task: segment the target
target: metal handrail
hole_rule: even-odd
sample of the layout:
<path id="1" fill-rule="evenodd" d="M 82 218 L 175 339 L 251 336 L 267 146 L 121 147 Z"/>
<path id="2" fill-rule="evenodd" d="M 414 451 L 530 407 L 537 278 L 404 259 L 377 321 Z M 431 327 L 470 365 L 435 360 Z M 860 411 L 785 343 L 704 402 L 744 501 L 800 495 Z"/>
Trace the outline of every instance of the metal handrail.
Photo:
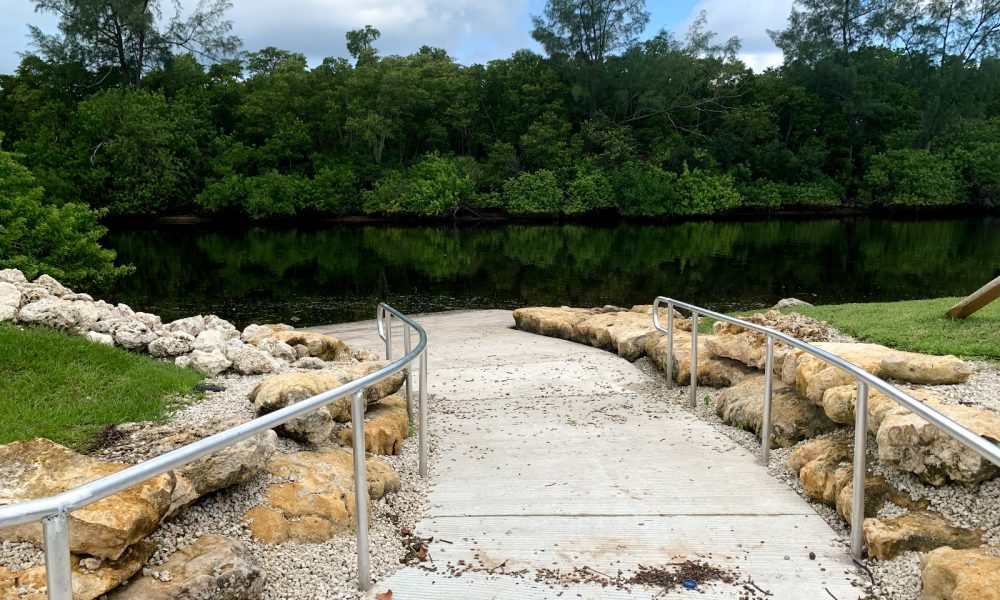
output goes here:
<path id="1" fill-rule="evenodd" d="M 415 329 L 419 338 L 415 348 L 408 348 L 403 356 L 375 372 L 328 391 L 106 476 L 52 496 L 0 506 L 0 529 L 42 521 L 48 598 L 55 600 L 72 600 L 68 519 L 71 512 L 144 482 L 313 411 L 335 400 L 348 396 L 352 396 L 352 424 L 358 547 L 359 587 L 366 592 L 371 586 L 368 534 L 367 474 L 365 467 L 364 415 L 365 405 L 363 395 L 366 388 L 406 368 L 409 379 L 409 366 L 415 360 L 420 359 L 421 371 L 419 396 L 420 412 L 421 477 L 426 477 L 426 403 L 427 393 L 426 360 L 427 334 L 420 325 L 390 306 L 380 302 L 377 314 L 381 337 L 382 319 L 396 317 L 408 330 Z"/>
<path id="2" fill-rule="evenodd" d="M 761 433 L 762 452 L 761 463 L 766 466 L 769 460 L 773 366 L 773 347 L 776 340 L 815 356 L 853 376 L 857 384 L 857 397 L 855 409 L 855 430 L 853 476 L 853 501 L 851 517 L 851 554 L 857 560 L 862 559 L 866 461 L 868 389 L 874 388 L 904 407 L 923 418 L 935 427 L 965 446 L 1000 467 L 1000 447 L 968 429 L 949 417 L 937 411 L 878 377 L 846 360 L 779 331 L 671 298 L 660 296 L 654 300 L 652 313 L 654 328 L 667 334 L 667 349 L 666 372 L 669 386 L 673 387 L 673 314 L 675 306 L 691 311 L 691 326 L 690 387 L 689 402 L 692 409 L 696 407 L 697 385 L 697 333 L 699 316 L 706 316 L 764 334 L 766 339 L 764 400 Z M 658 311 L 664 302 L 667 306 L 667 328 L 661 326 Z"/>

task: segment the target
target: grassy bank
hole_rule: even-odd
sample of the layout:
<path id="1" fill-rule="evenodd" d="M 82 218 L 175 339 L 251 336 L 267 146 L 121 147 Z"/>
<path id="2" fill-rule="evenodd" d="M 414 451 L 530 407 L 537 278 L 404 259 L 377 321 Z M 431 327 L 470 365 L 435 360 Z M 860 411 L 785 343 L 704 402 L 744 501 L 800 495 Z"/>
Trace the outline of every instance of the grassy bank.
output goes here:
<path id="1" fill-rule="evenodd" d="M 85 448 L 104 425 L 163 418 L 169 407 L 169 399 L 174 395 L 188 392 L 203 378 L 198 373 L 52 330 L 16 327 L 7 323 L 0 323 L 0 416 L 0 443 L 39 437 L 45 437 L 79 450 Z"/>
<path id="2" fill-rule="evenodd" d="M 903 350 L 936 354 L 951 354 L 968 358 L 981 358 L 1000 361 L 1000 302 L 987 306 L 965 320 L 947 318 L 944 313 L 961 298 L 938 298 L 938 299 L 877 303 L 828 305 L 790 309 L 784 312 L 795 312 L 826 321 L 840 330 L 861 340 L 877 343 Z"/>

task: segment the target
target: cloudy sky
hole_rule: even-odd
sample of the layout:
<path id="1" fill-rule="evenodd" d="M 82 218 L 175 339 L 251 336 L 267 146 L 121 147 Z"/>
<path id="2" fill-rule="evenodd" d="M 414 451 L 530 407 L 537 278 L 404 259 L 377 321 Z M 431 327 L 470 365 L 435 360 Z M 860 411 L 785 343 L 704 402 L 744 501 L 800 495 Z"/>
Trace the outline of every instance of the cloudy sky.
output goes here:
<path id="1" fill-rule="evenodd" d="M 326 56 L 345 56 L 344 33 L 369 23 L 383 33 L 376 47 L 384 54 L 413 52 L 424 44 L 444 48 L 461 63 L 468 64 L 509 56 L 513 51 L 525 47 L 540 50 L 530 37 L 530 15 L 542 13 L 544 0 L 235 0 L 229 15 L 247 50 L 273 46 L 304 53 L 314 65 Z M 765 30 L 783 27 L 794 0 L 647 0 L 647 8 L 653 13 L 646 35 L 653 35 L 661 28 L 682 32 L 701 10 L 708 11 L 709 29 L 726 38 L 736 35 L 743 41 L 743 60 L 754 69 L 780 64 L 781 55 L 771 42 Z M 54 30 L 55 20 L 50 15 L 34 13 L 32 0 L 0 0 L 3 6 L 0 22 L 0 72 L 12 72 L 19 61 L 19 53 L 28 49 L 27 23 L 35 24 L 45 30 Z M 185 6 L 193 6 L 197 0 L 181 0 Z"/>

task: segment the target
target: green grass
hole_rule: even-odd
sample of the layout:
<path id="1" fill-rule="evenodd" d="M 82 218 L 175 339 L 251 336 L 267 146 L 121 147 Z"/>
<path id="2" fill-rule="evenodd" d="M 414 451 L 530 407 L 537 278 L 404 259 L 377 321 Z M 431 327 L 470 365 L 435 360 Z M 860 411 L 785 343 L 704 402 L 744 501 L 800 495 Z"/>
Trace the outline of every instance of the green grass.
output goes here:
<path id="1" fill-rule="evenodd" d="M 901 350 L 941 355 L 950 354 L 966 358 L 1000 361 L 1000 300 L 991 304 L 964 320 L 950 319 L 944 313 L 962 298 L 939 298 L 937 299 L 876 303 L 861 303 L 788 308 L 781 312 L 797 312 L 829 323 L 841 331 L 863 341 L 881 344 Z M 699 333 L 710 333 L 715 320 L 707 317 L 699 320 Z M 728 313 L 734 316 L 745 315 L 766 310 L 766 309 Z"/>
<path id="2" fill-rule="evenodd" d="M 189 392 L 203 378 L 200 374 L 149 358 L 98 344 L 54 330 L 16 327 L 7 323 L 0 324 L 0 443 L 44 437 L 79 450 L 86 448 L 103 426 L 131 421 L 162 420 L 171 407 L 171 397 Z"/>
<path id="3" fill-rule="evenodd" d="M 945 311 L 962 299 L 958 298 L 941 298 L 937 299 L 879 303 L 830 305 L 789 309 L 783 312 L 795 312 L 826 321 L 843 332 L 862 340 L 881 344 L 902 350 L 935 354 L 951 354 L 963 357 L 1000 360 L 1000 302 L 995 302 L 963 320 L 946 318 Z"/>

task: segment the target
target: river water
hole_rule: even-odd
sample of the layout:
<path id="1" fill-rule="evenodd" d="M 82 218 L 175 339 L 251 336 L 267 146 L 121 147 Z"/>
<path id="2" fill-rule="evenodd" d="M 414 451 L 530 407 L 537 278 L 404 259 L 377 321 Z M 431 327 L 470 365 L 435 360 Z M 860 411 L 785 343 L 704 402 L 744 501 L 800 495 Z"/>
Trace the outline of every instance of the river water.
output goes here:
<path id="1" fill-rule="evenodd" d="M 136 265 L 136 273 L 95 294 L 170 319 L 196 314 L 217 314 L 241 326 L 251 322 L 286 322 L 304 326 L 372 318 L 377 300 L 384 300 L 409 313 L 466 308 L 512 308 L 531 305 L 628 306 L 665 294 L 724 311 L 764 307 L 791 295 L 815 303 L 882 301 L 966 295 L 1000 273 L 1000 218 L 945 220 L 891 220 L 855 217 L 839 219 L 731 221 L 609 226 L 504 224 L 500 225 L 416 227 L 377 225 L 333 225 L 320 228 L 272 228 L 212 229 L 190 226 L 111 232 L 107 242 L 118 252 L 119 261 Z"/>

